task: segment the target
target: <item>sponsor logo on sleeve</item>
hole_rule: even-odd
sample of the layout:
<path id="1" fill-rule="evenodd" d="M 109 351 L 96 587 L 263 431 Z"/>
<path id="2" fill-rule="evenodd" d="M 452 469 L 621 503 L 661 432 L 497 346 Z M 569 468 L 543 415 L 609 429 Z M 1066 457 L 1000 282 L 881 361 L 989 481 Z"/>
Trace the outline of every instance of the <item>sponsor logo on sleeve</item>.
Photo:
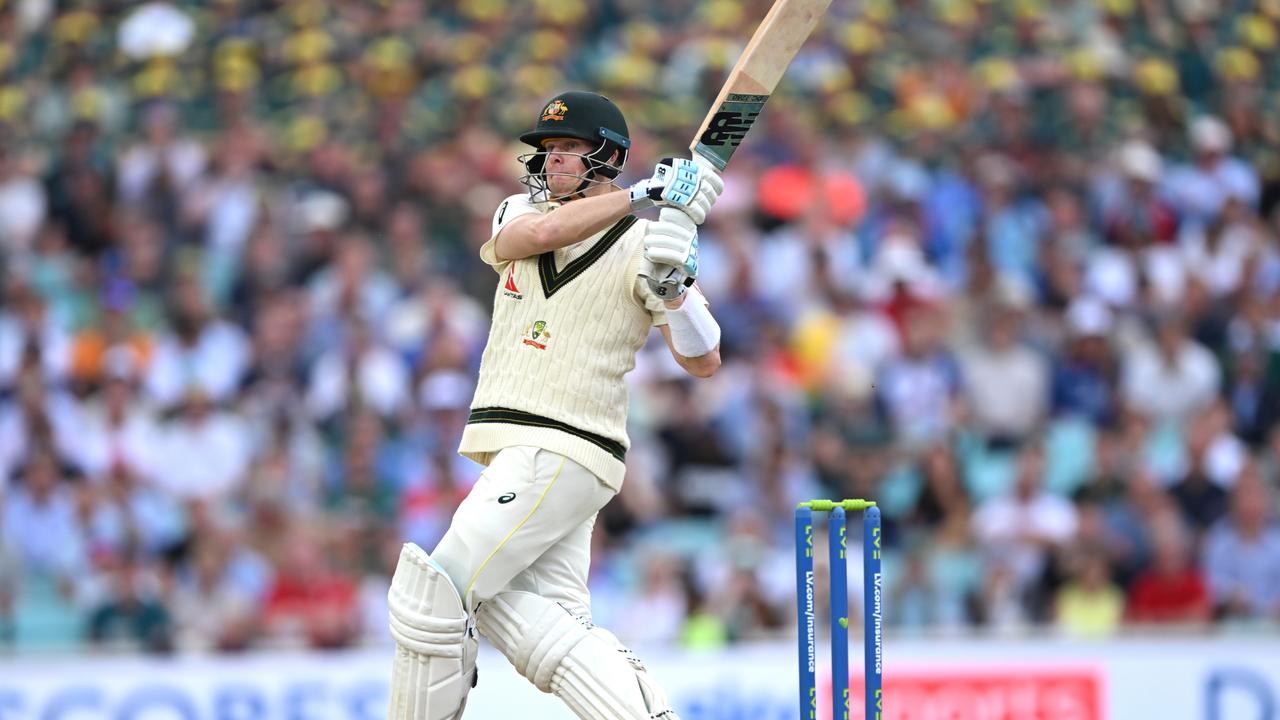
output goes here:
<path id="1" fill-rule="evenodd" d="M 518 300 L 524 299 L 515 281 L 514 275 L 515 263 L 513 262 L 508 265 L 506 277 L 503 287 L 503 295 Z"/>

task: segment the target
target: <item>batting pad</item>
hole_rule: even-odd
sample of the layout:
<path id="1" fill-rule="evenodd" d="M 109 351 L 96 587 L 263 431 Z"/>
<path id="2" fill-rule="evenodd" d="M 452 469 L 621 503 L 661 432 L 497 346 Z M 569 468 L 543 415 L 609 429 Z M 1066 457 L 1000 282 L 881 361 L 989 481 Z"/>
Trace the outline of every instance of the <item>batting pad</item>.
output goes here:
<path id="1" fill-rule="evenodd" d="M 397 645 L 393 661 L 388 720 L 454 720 L 461 717 L 467 695 L 474 681 L 478 640 L 469 627 L 468 617 L 459 593 L 446 573 L 417 544 L 405 543 L 389 589 L 390 631 Z"/>
<path id="2" fill-rule="evenodd" d="M 556 695 L 580 718 L 586 720 L 678 720 L 662 692 L 649 677 L 643 666 L 613 635 L 572 614 L 560 604 L 531 593 L 509 591 L 501 593 L 481 605 L 477 612 L 477 626 L 481 633 L 512 662 L 516 669 L 542 691 Z"/>

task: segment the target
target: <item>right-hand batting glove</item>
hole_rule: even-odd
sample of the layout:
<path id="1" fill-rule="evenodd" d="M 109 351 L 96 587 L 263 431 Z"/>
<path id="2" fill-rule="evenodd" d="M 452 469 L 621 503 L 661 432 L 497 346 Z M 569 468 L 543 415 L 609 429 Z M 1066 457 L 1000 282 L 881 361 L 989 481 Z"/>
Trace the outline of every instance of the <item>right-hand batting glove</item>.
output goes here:
<path id="1" fill-rule="evenodd" d="M 697 229 L 690 216 L 674 208 L 663 208 L 658 221 L 649 223 L 644 238 L 644 265 L 640 274 L 647 280 L 651 290 L 661 299 L 671 300 L 681 295 L 698 275 L 698 244 Z"/>

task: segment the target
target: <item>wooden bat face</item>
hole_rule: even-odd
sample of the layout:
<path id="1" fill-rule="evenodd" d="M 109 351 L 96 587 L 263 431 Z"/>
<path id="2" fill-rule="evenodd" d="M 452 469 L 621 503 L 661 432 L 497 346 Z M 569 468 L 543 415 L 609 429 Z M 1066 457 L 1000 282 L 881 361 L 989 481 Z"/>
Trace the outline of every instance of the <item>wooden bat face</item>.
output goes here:
<path id="1" fill-rule="evenodd" d="M 690 146 L 691 151 L 704 157 L 722 171 L 756 119 L 787 68 L 830 4 L 830 0 L 777 0 L 755 32 L 729 76 Z"/>

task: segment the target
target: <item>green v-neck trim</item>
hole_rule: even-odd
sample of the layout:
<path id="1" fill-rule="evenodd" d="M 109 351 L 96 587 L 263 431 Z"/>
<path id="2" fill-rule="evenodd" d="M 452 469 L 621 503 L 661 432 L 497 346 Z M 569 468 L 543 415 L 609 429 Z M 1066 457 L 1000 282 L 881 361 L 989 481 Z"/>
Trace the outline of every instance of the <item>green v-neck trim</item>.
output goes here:
<path id="1" fill-rule="evenodd" d="M 545 298 L 549 298 L 566 285 L 584 272 L 604 255 L 616 242 L 637 220 L 636 216 L 628 215 L 617 222 L 585 253 L 567 264 L 562 270 L 555 267 L 554 252 L 547 252 L 540 255 L 538 261 L 539 275 Z"/>

